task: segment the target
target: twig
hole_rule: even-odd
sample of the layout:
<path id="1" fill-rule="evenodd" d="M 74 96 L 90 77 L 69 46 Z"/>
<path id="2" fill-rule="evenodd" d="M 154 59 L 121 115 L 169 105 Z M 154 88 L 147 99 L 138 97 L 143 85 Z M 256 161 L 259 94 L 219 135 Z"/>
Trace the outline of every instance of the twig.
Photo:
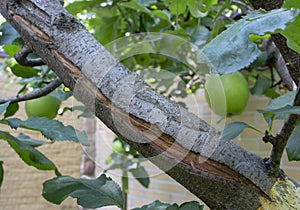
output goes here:
<path id="1" fill-rule="evenodd" d="M 266 136 L 262 139 L 266 142 L 270 142 L 273 146 L 271 153 L 270 158 L 265 162 L 269 171 L 270 176 L 280 177 L 281 175 L 280 167 L 280 163 L 284 150 L 289 139 L 293 131 L 296 126 L 297 122 L 300 118 L 300 115 L 293 114 L 292 113 L 284 124 L 280 132 L 276 137 L 270 136 Z M 300 89 L 298 88 L 297 92 L 293 105 L 295 106 L 299 106 L 300 104 Z"/>
<path id="2" fill-rule="evenodd" d="M 262 44 L 262 48 L 267 51 L 268 57 L 268 61 L 276 70 L 283 82 L 289 90 L 295 90 L 298 88 L 297 87 L 290 74 L 286 65 L 286 63 L 277 47 L 275 45 L 272 39 L 265 39 Z"/>
<path id="3" fill-rule="evenodd" d="M 48 94 L 54 90 L 62 84 L 62 82 L 60 78 L 56 78 L 56 79 L 50 82 L 49 84 L 42 88 L 36 91 L 35 91 L 21 95 L 19 95 L 7 98 L 0 98 L 0 104 L 2 104 L 10 101 L 10 102 L 14 103 L 15 102 L 19 102 L 28 100 L 38 98 L 44 96 Z"/>
<path id="4" fill-rule="evenodd" d="M 30 67 L 36 66 L 40 66 L 46 64 L 40 58 L 34 59 L 30 59 L 29 60 L 28 55 L 33 52 L 32 47 L 28 45 L 24 45 L 14 56 L 18 63 L 24 66 L 32 66 Z"/>

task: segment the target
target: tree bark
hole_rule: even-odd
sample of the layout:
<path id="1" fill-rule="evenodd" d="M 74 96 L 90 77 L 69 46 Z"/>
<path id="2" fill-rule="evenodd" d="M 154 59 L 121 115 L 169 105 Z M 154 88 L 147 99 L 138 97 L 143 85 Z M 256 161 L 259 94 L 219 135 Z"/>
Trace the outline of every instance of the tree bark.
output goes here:
<path id="1" fill-rule="evenodd" d="M 299 186 L 287 177 L 282 180 L 269 176 L 263 160 L 259 157 L 230 142 L 219 142 L 216 130 L 199 118 L 182 108 L 177 104 L 156 93 L 136 73 L 129 70 L 118 61 L 100 44 L 93 37 L 83 26 L 62 7 L 58 1 L 26 0 L 0 0 L 0 12 L 15 28 L 21 35 L 25 42 L 31 45 L 33 49 L 52 70 L 58 75 L 65 85 L 71 88 L 76 96 L 103 122 L 114 132 L 123 138 L 126 142 L 201 199 L 212 209 L 300 209 Z"/>

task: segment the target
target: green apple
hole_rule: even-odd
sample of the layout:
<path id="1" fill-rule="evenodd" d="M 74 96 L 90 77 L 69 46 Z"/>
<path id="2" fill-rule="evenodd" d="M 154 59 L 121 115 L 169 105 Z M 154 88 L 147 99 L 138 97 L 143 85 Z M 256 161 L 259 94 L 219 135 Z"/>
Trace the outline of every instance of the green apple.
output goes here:
<path id="1" fill-rule="evenodd" d="M 25 104 L 25 110 L 28 117 L 32 116 L 45 117 L 52 119 L 56 116 L 61 103 L 61 101 L 56 98 L 52 96 L 47 95 L 42 97 L 26 101 Z"/>
<path id="2" fill-rule="evenodd" d="M 150 65 L 151 61 L 151 58 L 149 54 L 138 54 L 134 56 L 135 59 L 137 64 L 141 65 L 142 66 L 146 66 Z"/>
<path id="3" fill-rule="evenodd" d="M 112 145 L 113 152 L 114 151 L 120 153 L 124 153 L 124 148 L 123 150 L 122 142 L 119 140 L 115 140 Z"/>
<path id="4" fill-rule="evenodd" d="M 246 80 L 243 75 L 239 71 L 234 73 L 221 75 L 212 75 L 208 77 L 205 83 L 205 94 L 206 100 L 208 104 L 213 111 L 215 113 L 223 117 L 237 115 L 241 114 L 244 110 L 248 102 L 249 95 L 249 91 L 248 84 Z"/>

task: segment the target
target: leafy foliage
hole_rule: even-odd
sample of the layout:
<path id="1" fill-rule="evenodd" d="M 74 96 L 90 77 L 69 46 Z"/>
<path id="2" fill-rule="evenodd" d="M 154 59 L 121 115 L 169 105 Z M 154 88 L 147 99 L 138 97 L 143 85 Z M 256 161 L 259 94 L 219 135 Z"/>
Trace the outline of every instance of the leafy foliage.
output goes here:
<path id="1" fill-rule="evenodd" d="M 221 74 L 228 74 L 239 70 L 251 64 L 260 53 L 257 45 L 250 41 L 249 36 L 251 34 L 263 35 L 266 33 L 275 32 L 276 29 L 285 29 L 287 23 L 294 20 L 300 11 L 296 10 L 278 9 L 270 12 L 266 12 L 262 10 L 254 11 L 228 27 L 229 28 L 219 35 L 203 48 L 203 52 L 207 57 L 216 71 Z"/>
<path id="2" fill-rule="evenodd" d="M 300 53 L 300 39 L 298 35 L 297 36 L 300 25 L 300 15 L 298 15 L 296 19 L 293 23 L 288 24 L 286 30 L 279 32 L 287 38 L 287 44 L 290 48 L 299 53 Z M 297 9 L 295 8 L 300 9 L 300 6 L 299 1 L 295 0 L 286 0 L 284 3 L 283 8 Z"/>
<path id="3" fill-rule="evenodd" d="M 288 160 L 291 161 L 300 161 L 300 143 L 299 139 L 300 131 L 300 126 L 298 121 L 298 124 L 291 135 L 288 142 L 286 147 L 286 151 L 288 156 Z"/>
<path id="4" fill-rule="evenodd" d="M 159 210 L 192 210 L 190 209 L 197 210 L 203 210 L 204 208 L 204 206 L 199 204 L 199 203 L 195 201 L 187 202 L 184 203 L 179 206 L 178 204 L 173 204 L 163 203 L 159 201 L 154 201 L 153 203 L 146 205 L 145 205 L 140 208 L 136 208 L 132 210 L 154 210 L 152 209 Z"/>
<path id="5" fill-rule="evenodd" d="M 111 170 L 120 169 L 123 171 L 123 175 L 127 178 L 128 176 L 128 172 L 130 172 L 141 185 L 147 188 L 149 187 L 150 181 L 149 176 L 147 172 L 143 166 L 141 164 L 142 161 L 146 159 L 137 152 L 128 144 L 120 139 L 121 138 L 116 137 L 114 140 L 113 145 L 113 151 L 110 155 L 106 160 L 107 168 L 106 170 Z"/>
<path id="6" fill-rule="evenodd" d="M 123 204 L 123 199 L 121 190 L 119 186 L 113 181 L 105 175 L 102 175 L 96 179 L 84 179 L 82 178 L 78 179 L 71 177 L 67 176 L 63 176 L 52 179 L 44 182 L 43 187 L 43 197 L 47 200 L 51 202 L 56 204 L 60 204 L 63 200 L 70 196 L 77 199 L 77 203 L 82 206 L 86 208 L 99 208 L 101 207 L 115 205 L 122 208 Z"/>
<path id="7" fill-rule="evenodd" d="M 43 170 L 57 170 L 57 169 L 53 162 L 51 161 L 31 145 L 27 142 L 22 141 L 22 139 L 18 139 L 18 138 L 13 136 L 6 132 L 0 131 L 0 139 L 5 140 L 16 152 L 25 163 L 38 169 Z"/>
<path id="8" fill-rule="evenodd" d="M 86 133 L 82 131 L 79 131 L 75 129 L 71 126 L 65 126 L 60 122 L 56 120 L 51 120 L 47 118 L 43 117 L 31 117 L 24 121 L 16 118 L 7 119 L 6 121 L 10 126 L 11 128 L 16 129 L 19 127 L 33 130 L 37 130 L 41 132 L 46 138 L 57 141 L 63 141 L 67 140 L 81 143 L 84 145 L 88 145 L 88 142 Z"/>

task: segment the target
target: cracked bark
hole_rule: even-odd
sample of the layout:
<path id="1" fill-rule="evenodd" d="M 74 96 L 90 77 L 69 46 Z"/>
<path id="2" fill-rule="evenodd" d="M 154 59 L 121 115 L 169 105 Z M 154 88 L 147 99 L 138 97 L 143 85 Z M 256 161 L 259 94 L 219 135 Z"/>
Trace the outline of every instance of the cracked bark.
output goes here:
<path id="1" fill-rule="evenodd" d="M 112 57 L 110 53 L 89 34 L 87 30 L 56 1 L 28 0 L 24 1 L 2 0 L 0 4 L 0 12 L 17 30 L 23 38 L 51 69 L 53 69 L 66 86 L 70 87 L 78 98 L 89 108 L 94 111 L 96 116 L 112 130 L 142 154 L 207 204 L 211 209 L 250 209 L 282 207 L 285 205 L 291 208 L 299 208 L 299 191 L 296 185 L 286 177 L 284 181 L 268 176 L 264 163 L 262 159 L 230 142 L 218 142 L 218 136 L 213 128 L 196 116 L 190 113 L 175 103 L 157 94 L 135 73 L 129 70 Z M 154 109 L 157 121 L 151 120 L 150 114 Z M 279 189 L 278 184 L 288 190 Z"/>

